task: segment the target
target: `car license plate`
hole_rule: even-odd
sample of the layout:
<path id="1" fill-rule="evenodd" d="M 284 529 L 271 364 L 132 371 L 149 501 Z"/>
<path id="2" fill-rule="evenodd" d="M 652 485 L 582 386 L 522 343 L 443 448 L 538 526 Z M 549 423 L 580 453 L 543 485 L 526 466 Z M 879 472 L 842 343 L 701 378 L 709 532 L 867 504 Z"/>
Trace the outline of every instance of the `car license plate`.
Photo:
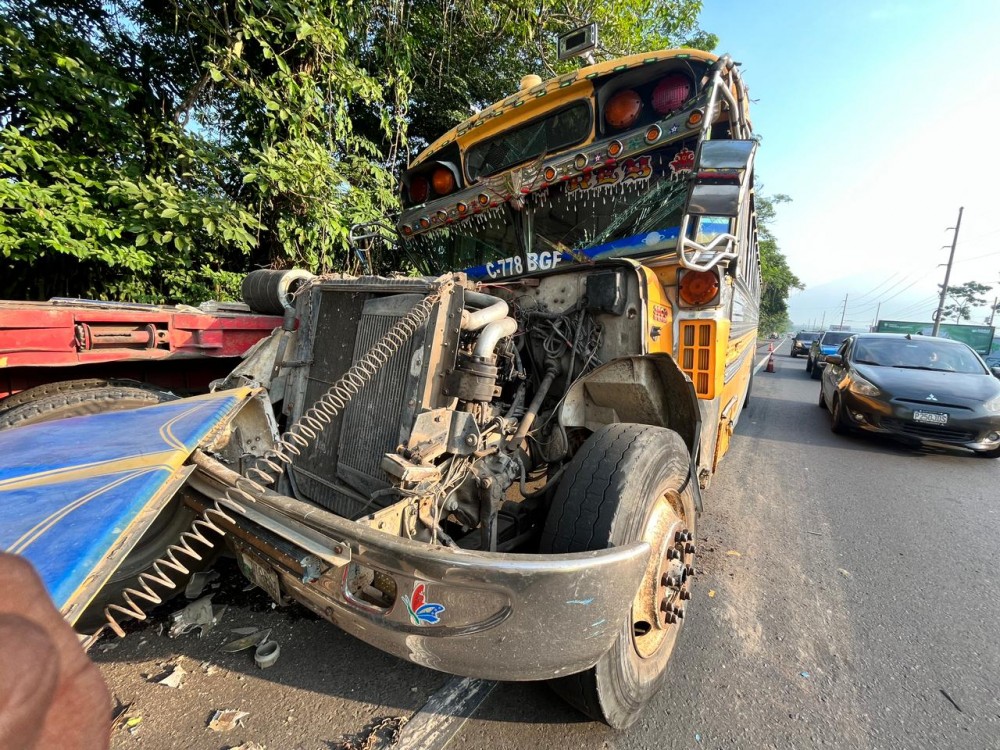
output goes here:
<path id="1" fill-rule="evenodd" d="M 943 425 L 947 424 L 948 420 L 948 414 L 944 413 L 922 411 L 916 410 L 913 414 L 914 421 L 932 424 Z"/>
<path id="2" fill-rule="evenodd" d="M 271 568 L 259 562 L 248 554 L 241 553 L 240 557 L 245 571 L 251 581 L 262 589 L 276 602 L 280 604 L 282 601 L 278 576 Z"/>

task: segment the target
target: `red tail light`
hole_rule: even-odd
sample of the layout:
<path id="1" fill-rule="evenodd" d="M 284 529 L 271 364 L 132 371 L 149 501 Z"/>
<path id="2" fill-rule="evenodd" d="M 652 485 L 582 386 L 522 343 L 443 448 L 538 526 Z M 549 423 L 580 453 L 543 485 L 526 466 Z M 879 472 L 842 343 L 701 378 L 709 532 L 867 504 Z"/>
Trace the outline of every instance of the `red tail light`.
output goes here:
<path id="1" fill-rule="evenodd" d="M 671 73 L 660 80 L 654 88 L 651 97 L 651 103 L 654 111 L 661 115 L 665 115 L 681 108 L 682 104 L 691 96 L 691 84 L 687 77 L 679 73 Z"/>
<path id="2" fill-rule="evenodd" d="M 429 183 L 425 177 L 420 176 L 412 179 L 409 188 L 409 197 L 412 204 L 421 204 L 427 201 L 429 194 Z"/>

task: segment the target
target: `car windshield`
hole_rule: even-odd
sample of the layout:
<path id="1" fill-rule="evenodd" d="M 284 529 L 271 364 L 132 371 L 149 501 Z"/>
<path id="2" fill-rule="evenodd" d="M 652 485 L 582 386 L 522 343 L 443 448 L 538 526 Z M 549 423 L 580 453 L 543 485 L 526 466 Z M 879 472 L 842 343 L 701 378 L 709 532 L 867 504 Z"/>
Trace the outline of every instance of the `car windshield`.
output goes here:
<path id="1" fill-rule="evenodd" d="M 974 352 L 970 348 L 963 344 L 932 339 L 862 339 L 857 342 L 851 359 L 857 364 L 908 369 L 935 370 L 975 374 L 985 374 L 985 369 Z"/>
<path id="2" fill-rule="evenodd" d="M 823 335 L 820 343 L 824 346 L 838 346 L 853 334 L 850 332 L 825 332 Z"/>
<path id="3" fill-rule="evenodd" d="M 820 334 L 818 333 L 800 333 L 796 335 L 796 339 L 806 343 L 810 343 L 818 338 Z"/>

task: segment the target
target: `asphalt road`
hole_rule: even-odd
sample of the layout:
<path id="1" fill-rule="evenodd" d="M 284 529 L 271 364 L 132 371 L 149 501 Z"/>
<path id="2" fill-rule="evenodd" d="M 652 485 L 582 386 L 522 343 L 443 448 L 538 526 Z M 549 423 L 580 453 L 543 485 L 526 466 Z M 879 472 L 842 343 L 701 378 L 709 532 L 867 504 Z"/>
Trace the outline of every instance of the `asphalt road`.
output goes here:
<path id="1" fill-rule="evenodd" d="M 447 748 L 807 748 L 1000 748 L 1000 462 L 958 454 L 915 451 L 878 438 L 833 436 L 826 411 L 817 408 L 818 383 L 805 376 L 805 361 L 778 354 L 775 373 L 760 372 L 724 463 L 705 496 L 706 511 L 699 524 L 700 571 L 685 627 L 663 689 L 642 721 L 621 734 L 577 715 L 540 684 L 499 684 L 457 732 Z M 271 748 L 334 748 L 360 744 L 378 723 L 412 716 L 447 680 L 441 675 L 392 659 L 295 610 L 273 612 L 262 598 L 222 590 L 218 600 L 232 602 L 220 625 L 203 639 L 191 635 L 171 641 L 151 626 L 132 634 L 115 649 L 95 654 L 117 696 L 134 702 L 130 715 L 144 716 L 134 735 L 118 729 L 114 746 L 223 748 L 254 740 Z M 220 656 L 216 647 L 246 623 L 273 627 L 284 651 L 277 667 L 257 671 L 247 653 Z M 204 728 L 212 709 L 232 707 L 250 711 L 244 725 L 223 736 Z M 144 679 L 180 662 L 189 672 L 182 687 L 175 691 Z"/>

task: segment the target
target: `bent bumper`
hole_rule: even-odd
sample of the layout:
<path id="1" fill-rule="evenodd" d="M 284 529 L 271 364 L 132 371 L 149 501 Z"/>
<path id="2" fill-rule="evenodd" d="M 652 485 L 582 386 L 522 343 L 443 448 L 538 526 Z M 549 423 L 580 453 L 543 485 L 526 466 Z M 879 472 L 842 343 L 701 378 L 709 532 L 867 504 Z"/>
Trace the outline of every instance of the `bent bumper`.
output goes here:
<path id="1" fill-rule="evenodd" d="M 257 498 L 266 509 L 323 532 L 331 547 L 350 556 L 349 563 L 330 567 L 315 579 L 291 557 L 268 543 L 255 523 L 235 512 L 233 536 L 246 572 L 267 590 L 275 588 L 264 579 L 273 571 L 281 594 L 289 596 L 349 633 L 382 650 L 425 667 L 465 676 L 511 681 L 548 679 L 588 669 L 608 650 L 629 620 L 629 611 L 651 552 L 646 542 L 591 552 L 555 555 L 486 553 L 430 545 L 387 534 L 290 498 L 273 496 Z M 384 590 L 391 579 L 396 594 L 380 607 L 364 596 L 365 581 L 369 581 L 376 574 Z M 212 490 L 202 480 L 195 486 L 210 497 Z"/>

